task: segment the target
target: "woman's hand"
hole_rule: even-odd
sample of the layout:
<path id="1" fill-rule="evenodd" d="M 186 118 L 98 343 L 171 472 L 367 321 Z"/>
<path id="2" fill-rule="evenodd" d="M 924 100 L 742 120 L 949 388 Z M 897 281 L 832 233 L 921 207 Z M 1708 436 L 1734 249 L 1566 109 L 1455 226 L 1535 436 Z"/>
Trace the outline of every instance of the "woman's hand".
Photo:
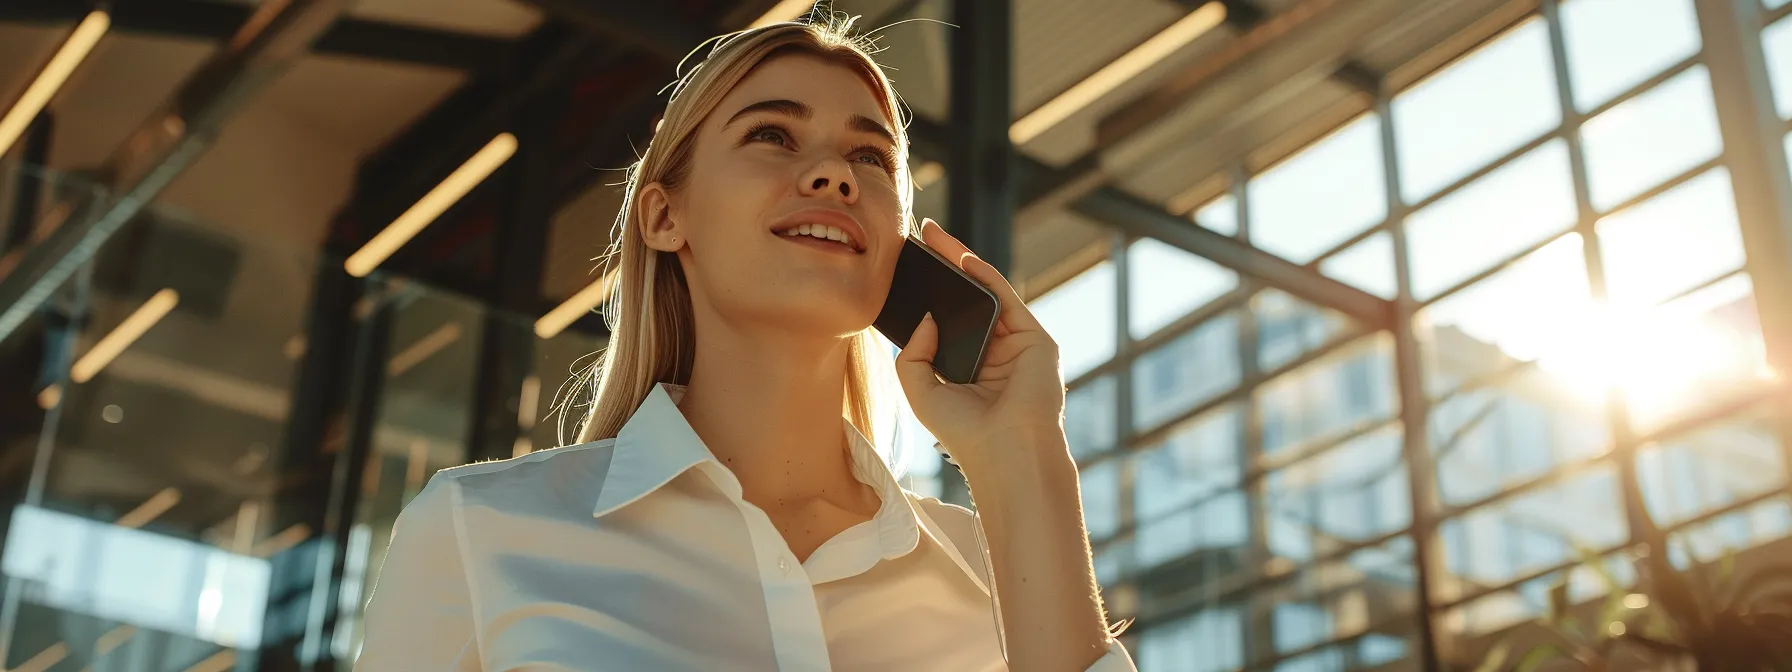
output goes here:
<path id="1" fill-rule="evenodd" d="M 924 318 L 895 362 L 898 376 L 917 418 L 937 437 L 968 474 L 976 466 L 1006 446 L 1038 445 L 1031 441 L 1000 440 L 1047 433 L 1062 437 L 1061 417 L 1065 401 L 1056 345 L 1002 275 L 929 218 L 922 223 L 922 241 L 947 260 L 956 260 L 962 270 L 991 290 L 998 297 L 1000 314 L 975 382 L 960 385 L 939 379 L 931 366 L 938 347 L 937 324 Z"/>

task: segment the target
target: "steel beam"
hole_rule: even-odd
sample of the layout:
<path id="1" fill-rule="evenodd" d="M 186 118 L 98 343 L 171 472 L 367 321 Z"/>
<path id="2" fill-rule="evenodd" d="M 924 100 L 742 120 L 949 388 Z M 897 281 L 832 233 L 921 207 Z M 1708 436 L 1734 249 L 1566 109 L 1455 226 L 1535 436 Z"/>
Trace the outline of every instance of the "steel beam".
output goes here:
<path id="1" fill-rule="evenodd" d="M 1780 117 L 1774 101 L 1760 33 L 1766 18 L 1757 0 L 1698 0 L 1696 4 L 1713 93 L 1746 256 L 1745 267 L 1752 280 L 1756 307 L 1770 365 L 1782 375 L 1792 371 L 1792 176 L 1785 151 L 1786 123 Z M 1785 412 L 1792 403 L 1792 392 L 1779 403 L 1778 422 L 1786 470 L 1792 476 L 1792 413 Z"/>
<path id="2" fill-rule="evenodd" d="M 953 151 L 947 156 L 947 176 L 949 181 L 947 229 L 957 232 L 978 255 L 1006 274 L 1011 270 L 1013 242 L 1014 185 L 1010 157 L 1014 153 L 1007 133 L 1012 113 L 1011 25 L 1009 0 L 957 0 L 953 16 L 958 29 L 951 31 L 950 113 Z"/>
<path id="3" fill-rule="evenodd" d="M 544 11 L 558 16 L 587 31 L 613 41 L 643 50 L 671 63 L 678 63 L 694 49 L 714 34 L 702 26 L 677 20 L 665 11 L 666 5 L 662 3 L 595 1 L 590 0 L 524 0 Z"/>
<path id="4" fill-rule="evenodd" d="M 338 21 L 312 44 L 316 53 L 466 70 L 486 69 L 500 62 L 512 40 L 361 19 L 346 18 Z M 250 5 L 214 0 L 139 0 L 114 4 L 109 10 L 114 30 L 220 42 L 232 37 L 255 9 Z M 92 8 L 90 3 L 65 0 L 13 0 L 0 5 L 0 22 L 25 23 L 64 23 L 78 21 Z"/>
<path id="5" fill-rule="evenodd" d="M 112 196 L 73 217 L 25 255 L 18 266 L 0 282 L 0 341 L 6 338 L 81 266 L 85 265 L 114 232 L 138 213 L 203 152 L 240 105 L 302 55 L 348 9 L 351 0 L 296 0 L 262 5 L 241 30 L 191 76 L 170 99 L 127 139 L 108 161 L 103 171 Z"/>

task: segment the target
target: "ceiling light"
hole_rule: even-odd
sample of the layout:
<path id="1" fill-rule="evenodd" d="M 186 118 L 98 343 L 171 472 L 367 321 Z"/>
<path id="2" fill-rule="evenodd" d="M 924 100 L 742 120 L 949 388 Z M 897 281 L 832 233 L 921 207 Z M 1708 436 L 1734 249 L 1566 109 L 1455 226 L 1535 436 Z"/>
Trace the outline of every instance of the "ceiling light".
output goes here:
<path id="1" fill-rule="evenodd" d="M 76 383 L 84 383 L 90 380 L 145 332 L 152 327 L 178 304 L 178 293 L 170 288 L 164 288 L 154 295 L 103 338 L 89 349 L 71 368 L 71 380 Z"/>
<path id="2" fill-rule="evenodd" d="M 534 328 L 538 338 L 547 339 L 554 337 L 581 317 L 591 312 L 600 305 L 608 294 L 616 276 L 612 272 L 589 284 L 582 290 L 537 320 Z"/>
<path id="3" fill-rule="evenodd" d="M 110 18 L 105 11 L 93 11 L 81 21 L 33 82 L 27 88 L 6 116 L 0 119 L 0 155 L 4 155 L 12 145 L 50 101 L 73 72 L 78 67 L 109 28 Z"/>
<path id="4" fill-rule="evenodd" d="M 1083 80 L 1013 123 L 1010 128 L 1010 139 L 1015 145 L 1024 144 L 1058 124 L 1096 100 L 1110 93 L 1124 83 L 1193 41 L 1224 21 L 1226 14 L 1225 6 L 1216 0 L 1203 5 Z"/>
<path id="5" fill-rule="evenodd" d="M 345 261 L 346 271 L 356 277 L 364 277 L 369 274 L 397 250 L 480 183 L 513 155 L 517 147 L 516 137 L 509 133 L 500 133 L 486 145 Z"/>
<path id="6" fill-rule="evenodd" d="M 809 13 L 814 3 L 813 0 L 782 0 L 752 23 L 748 28 L 755 29 L 778 23 L 793 21 Z"/>
<path id="7" fill-rule="evenodd" d="M 118 518 L 114 524 L 126 528 L 139 528 L 152 521 L 172 508 L 181 501 L 181 495 L 178 489 L 170 487 L 163 489 L 129 512 Z"/>

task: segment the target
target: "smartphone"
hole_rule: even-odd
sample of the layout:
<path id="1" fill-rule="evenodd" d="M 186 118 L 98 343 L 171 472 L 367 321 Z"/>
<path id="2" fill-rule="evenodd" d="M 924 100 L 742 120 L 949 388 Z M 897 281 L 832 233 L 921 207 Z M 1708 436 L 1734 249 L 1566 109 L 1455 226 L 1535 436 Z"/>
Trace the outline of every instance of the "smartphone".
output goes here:
<path id="1" fill-rule="evenodd" d="M 889 295 L 873 326 L 899 347 L 904 347 L 924 316 L 931 311 L 939 332 L 939 346 L 932 367 L 946 380 L 964 385 L 975 381 L 988 343 L 999 315 L 999 303 L 995 294 L 944 257 L 914 238 L 908 238 L 897 263 Z"/>

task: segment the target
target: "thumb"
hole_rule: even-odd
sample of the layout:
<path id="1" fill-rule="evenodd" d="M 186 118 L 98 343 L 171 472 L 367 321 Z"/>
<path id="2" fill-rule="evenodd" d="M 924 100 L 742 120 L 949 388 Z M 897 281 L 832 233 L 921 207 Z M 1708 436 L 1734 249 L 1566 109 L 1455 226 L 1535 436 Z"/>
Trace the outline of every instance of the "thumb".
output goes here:
<path id="1" fill-rule="evenodd" d="M 930 312 L 924 316 L 907 342 L 907 346 L 898 354 L 895 364 L 896 372 L 901 385 L 911 397 L 942 384 L 934 374 L 932 361 L 937 351 L 938 341 L 938 328 Z"/>

